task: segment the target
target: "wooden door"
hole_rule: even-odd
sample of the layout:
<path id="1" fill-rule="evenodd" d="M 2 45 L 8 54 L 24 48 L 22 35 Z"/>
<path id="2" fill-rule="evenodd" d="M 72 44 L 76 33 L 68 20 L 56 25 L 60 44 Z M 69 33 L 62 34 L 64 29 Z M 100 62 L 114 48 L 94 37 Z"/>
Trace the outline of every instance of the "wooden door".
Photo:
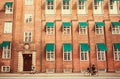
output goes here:
<path id="1" fill-rule="evenodd" d="M 23 68 L 24 66 L 23 71 L 31 71 L 32 61 L 32 54 L 23 54 L 24 61 L 23 62 Z"/>

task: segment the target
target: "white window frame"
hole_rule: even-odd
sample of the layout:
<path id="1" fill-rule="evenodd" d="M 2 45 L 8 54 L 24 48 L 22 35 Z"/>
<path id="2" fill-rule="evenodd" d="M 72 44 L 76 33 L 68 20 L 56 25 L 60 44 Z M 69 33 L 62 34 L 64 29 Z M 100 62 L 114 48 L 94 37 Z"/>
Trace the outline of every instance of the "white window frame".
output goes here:
<path id="1" fill-rule="evenodd" d="M 118 1 L 113 1 L 109 0 L 108 2 L 109 10 L 109 14 L 119 14 L 119 12 Z"/>
<path id="2" fill-rule="evenodd" d="M 55 61 L 55 52 L 53 51 L 46 51 L 46 61 Z"/>
<path id="3" fill-rule="evenodd" d="M 77 14 L 87 14 L 87 12 L 86 5 L 87 7 L 86 2 L 88 1 L 81 2 L 78 0 L 77 1 Z"/>
<path id="4" fill-rule="evenodd" d="M 87 35 L 87 27 L 83 27 L 79 26 L 79 34 L 82 35 Z"/>
<path id="5" fill-rule="evenodd" d="M 102 26 L 100 27 L 95 25 L 95 31 L 97 35 L 103 35 L 104 33 L 104 26 Z"/>
<path id="6" fill-rule="evenodd" d="M 8 21 L 4 22 L 4 33 L 12 33 L 12 22 L 11 21 Z"/>
<path id="7" fill-rule="evenodd" d="M 68 4 L 66 1 L 64 5 L 64 1 L 62 0 L 61 9 L 62 7 L 62 12 L 63 16 L 65 14 L 71 14 L 71 0 L 70 0 Z"/>
<path id="8" fill-rule="evenodd" d="M 6 5 L 5 8 L 5 14 L 13 14 L 13 6 L 10 6 Z"/>
<path id="9" fill-rule="evenodd" d="M 32 23 L 33 19 L 33 15 L 28 13 L 26 13 L 25 16 L 24 22 L 27 23 Z"/>
<path id="10" fill-rule="evenodd" d="M 46 27 L 46 34 L 49 35 L 53 35 L 54 33 L 54 27 Z"/>
<path id="11" fill-rule="evenodd" d="M 25 5 L 33 5 L 33 0 L 25 0 Z"/>
<path id="12" fill-rule="evenodd" d="M 29 43 L 32 42 L 32 32 L 24 32 L 24 41 L 25 43 Z"/>
<path id="13" fill-rule="evenodd" d="M 1 72 L 10 72 L 10 66 L 1 66 Z"/>
<path id="14" fill-rule="evenodd" d="M 56 7 L 56 0 L 53 0 L 53 3 L 52 1 L 48 3 L 46 0 L 46 8 L 45 11 L 46 9 L 46 14 L 55 14 L 56 9 L 55 11 Z"/>
<path id="15" fill-rule="evenodd" d="M 114 60 L 116 61 L 120 61 L 120 52 L 117 48 L 116 50 L 114 46 L 113 47 Z"/>
<path id="16" fill-rule="evenodd" d="M 83 61 L 88 61 L 89 59 L 89 55 L 88 51 L 81 51 L 80 49 L 80 60 Z"/>
<path id="17" fill-rule="evenodd" d="M 72 61 L 72 51 L 63 51 L 63 61 Z"/>
<path id="18" fill-rule="evenodd" d="M 10 45 L 5 47 L 3 47 L 2 55 L 2 59 L 10 59 L 11 57 L 11 42 Z"/>
<path id="19" fill-rule="evenodd" d="M 111 25 L 111 28 L 112 34 L 120 34 L 120 27 L 119 26 L 115 26 Z"/>
<path id="20" fill-rule="evenodd" d="M 93 13 L 96 14 L 103 14 L 103 1 L 99 1 L 95 3 L 96 0 L 93 0 Z"/>
<path id="21" fill-rule="evenodd" d="M 106 52 L 104 51 L 98 50 L 98 47 L 97 49 L 97 60 L 100 61 L 106 61 Z"/>
<path id="22" fill-rule="evenodd" d="M 69 27 L 64 27 L 63 25 L 63 34 L 66 35 L 71 35 L 71 26 Z"/>

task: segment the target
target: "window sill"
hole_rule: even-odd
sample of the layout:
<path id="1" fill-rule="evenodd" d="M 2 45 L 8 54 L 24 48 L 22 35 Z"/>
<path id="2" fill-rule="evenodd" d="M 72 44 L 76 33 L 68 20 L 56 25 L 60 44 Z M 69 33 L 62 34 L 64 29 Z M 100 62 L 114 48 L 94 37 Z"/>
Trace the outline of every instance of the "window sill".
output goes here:
<path id="1" fill-rule="evenodd" d="M 104 14 L 93 14 L 93 16 L 104 16 Z"/>
<path id="2" fill-rule="evenodd" d="M 120 14 L 109 14 L 109 16 L 120 16 Z"/>

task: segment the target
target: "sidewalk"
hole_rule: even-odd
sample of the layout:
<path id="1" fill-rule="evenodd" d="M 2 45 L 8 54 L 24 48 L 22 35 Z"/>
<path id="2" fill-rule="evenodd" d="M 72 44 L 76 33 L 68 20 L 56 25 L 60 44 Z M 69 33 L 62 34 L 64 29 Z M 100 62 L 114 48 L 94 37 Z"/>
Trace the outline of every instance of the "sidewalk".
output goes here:
<path id="1" fill-rule="evenodd" d="M 79 77 L 81 76 L 81 77 L 85 76 L 89 76 L 90 75 L 85 75 L 82 73 L 40 73 L 30 74 L 16 73 L 0 73 L 0 77 L 35 77 L 33 76 L 38 77 L 59 77 L 63 76 L 67 77 L 70 76 L 68 77 L 72 76 Z M 120 77 L 120 73 L 97 73 L 99 74 L 94 76 L 108 77 Z"/>

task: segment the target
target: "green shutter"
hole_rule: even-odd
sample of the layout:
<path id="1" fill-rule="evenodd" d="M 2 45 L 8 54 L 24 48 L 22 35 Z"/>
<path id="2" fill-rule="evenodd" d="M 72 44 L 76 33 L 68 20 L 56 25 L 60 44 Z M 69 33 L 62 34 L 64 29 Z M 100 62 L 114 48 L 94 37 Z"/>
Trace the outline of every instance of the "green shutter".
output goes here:
<path id="1" fill-rule="evenodd" d="M 71 23 L 69 22 L 63 22 L 62 26 L 63 24 L 63 27 L 70 27 L 71 25 Z"/>
<path id="2" fill-rule="evenodd" d="M 10 41 L 3 41 L 1 45 L 0 43 L 0 47 L 5 47 L 10 45 Z"/>
<path id="3" fill-rule="evenodd" d="M 65 2 L 69 2 L 71 0 L 62 0 Z"/>
<path id="4" fill-rule="evenodd" d="M 101 27 L 106 25 L 102 22 L 96 22 L 96 26 Z"/>
<path id="5" fill-rule="evenodd" d="M 112 0 L 115 1 L 120 1 L 120 0 Z"/>
<path id="6" fill-rule="evenodd" d="M 82 43 L 80 44 L 81 50 L 82 51 L 90 51 L 90 48 L 88 44 L 86 43 Z"/>
<path id="7" fill-rule="evenodd" d="M 114 43 L 114 48 L 119 50 L 120 52 L 120 43 Z"/>
<path id="8" fill-rule="evenodd" d="M 102 1 L 104 0 L 96 0 L 96 2 Z"/>
<path id="9" fill-rule="evenodd" d="M 51 2 L 55 0 L 46 0 L 47 2 Z"/>
<path id="10" fill-rule="evenodd" d="M 88 0 L 79 0 L 80 2 L 84 2 Z"/>
<path id="11" fill-rule="evenodd" d="M 68 51 L 72 51 L 72 45 L 67 43 L 63 44 L 63 46 L 64 52 Z"/>
<path id="12" fill-rule="evenodd" d="M 107 46 L 103 43 L 97 43 L 97 46 L 98 50 L 103 51 L 107 51 L 108 50 Z"/>
<path id="13" fill-rule="evenodd" d="M 46 51 L 54 51 L 54 44 L 53 43 L 50 43 L 46 44 Z"/>
<path id="14" fill-rule="evenodd" d="M 4 6 L 12 6 L 13 2 L 6 2 Z"/>
<path id="15" fill-rule="evenodd" d="M 88 25 L 88 23 L 86 22 L 79 22 L 79 26 L 82 27 L 87 27 Z"/>
<path id="16" fill-rule="evenodd" d="M 112 22 L 112 25 L 118 27 L 116 26 L 120 26 L 120 22 Z"/>
<path id="17" fill-rule="evenodd" d="M 52 22 L 47 22 L 46 25 L 46 27 L 54 27 L 54 23 Z"/>

